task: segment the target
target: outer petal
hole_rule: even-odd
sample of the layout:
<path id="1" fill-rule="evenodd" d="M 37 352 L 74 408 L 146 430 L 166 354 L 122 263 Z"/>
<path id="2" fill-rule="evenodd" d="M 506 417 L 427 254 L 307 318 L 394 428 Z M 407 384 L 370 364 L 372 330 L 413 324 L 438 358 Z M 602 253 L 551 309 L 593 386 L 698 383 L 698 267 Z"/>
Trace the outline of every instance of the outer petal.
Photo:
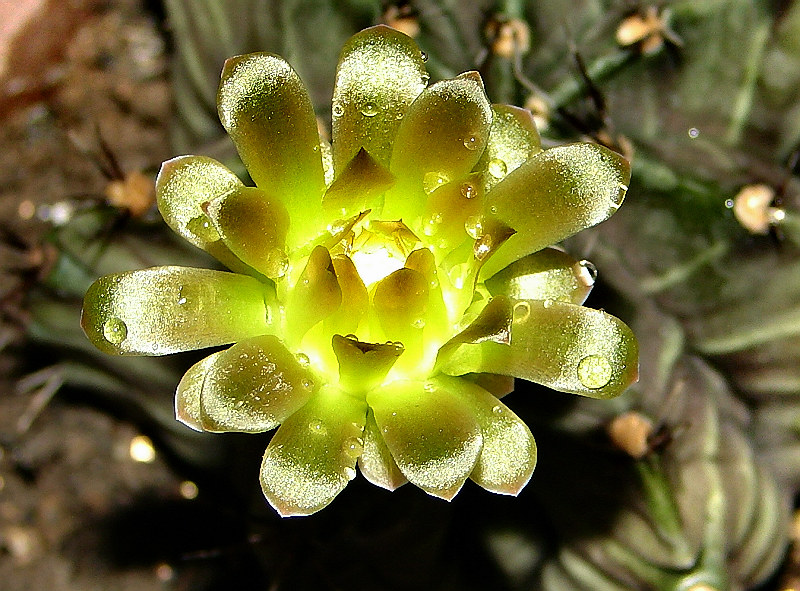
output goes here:
<path id="1" fill-rule="evenodd" d="M 214 357 L 205 367 L 206 373 L 200 398 L 201 424 L 204 431 L 221 432 L 235 431 L 246 432 L 262 432 L 275 428 L 307 402 L 314 388 L 313 374 L 299 363 L 295 357 L 276 336 L 262 335 L 238 343 Z"/>
<path id="2" fill-rule="evenodd" d="M 159 210 L 167 224 L 177 233 L 194 245 L 206 251 L 230 268 L 236 271 L 246 271 L 247 267 L 225 246 L 210 219 L 202 209 L 203 205 L 213 199 L 243 185 L 237 176 L 221 163 L 209 157 L 188 155 L 177 157 L 163 163 L 156 181 L 156 193 Z"/>
<path id="3" fill-rule="evenodd" d="M 363 444 L 363 432 L 367 411 L 366 404 L 333 388 L 325 387 L 312 397 L 308 404 L 290 417 L 282 424 L 268 446 L 263 459 L 260 476 L 263 491 L 267 499 L 281 516 L 308 515 L 320 510 L 331 502 L 355 475 L 355 465 Z"/>
<path id="4" fill-rule="evenodd" d="M 492 394 L 474 383 L 458 378 L 452 378 L 441 376 L 436 381 L 453 392 L 457 392 L 459 396 L 470 404 L 479 422 L 483 438 L 483 448 L 470 478 L 485 489 L 502 494 L 517 495 L 530 479 L 535 468 L 537 456 L 535 441 L 526 424 Z"/>
<path id="5" fill-rule="evenodd" d="M 480 76 L 475 72 L 467 72 L 454 79 L 441 81 L 424 90 L 410 107 L 397 132 L 389 170 L 399 179 L 394 188 L 387 192 L 383 215 L 387 219 L 401 218 L 408 223 L 421 214 L 426 194 L 451 181 L 466 176 L 478 161 L 486 145 L 491 121 L 491 108 L 486 97 Z"/>
<path id="6" fill-rule="evenodd" d="M 264 53 L 255 53 L 228 59 L 224 66 L 218 96 L 218 109 L 221 121 L 236 145 L 238 151 L 251 176 L 258 186 L 283 202 L 289 210 L 293 220 L 292 235 L 304 236 L 319 210 L 321 196 L 325 186 L 316 120 L 307 90 L 294 70 L 280 56 Z"/>
<path id="7" fill-rule="evenodd" d="M 85 297 L 81 321 L 83 329 L 92 343 L 106 353 L 160 355 L 225 344 L 253 336 L 273 332 L 276 316 L 271 297 L 265 285 L 248 276 L 211 270 L 167 266 L 103 276 L 90 286 Z"/>
<path id="8" fill-rule="evenodd" d="M 278 201 L 270 198 L 260 189 L 249 187 L 238 187 L 212 201 L 204 208 L 228 248 L 240 259 L 269 278 L 281 277 L 286 272 L 288 265 L 288 258 L 285 251 L 285 240 L 290 220 L 285 207 Z"/>
<path id="9" fill-rule="evenodd" d="M 505 344 L 490 340 L 474 343 L 461 343 L 447 354 L 440 366 L 443 372 L 453 376 L 472 372 L 488 372 L 516 376 L 562 391 L 598 398 L 609 398 L 619 394 L 638 378 L 638 345 L 630 329 L 618 319 L 604 312 L 558 301 L 516 300 L 513 304 L 513 319 L 510 344 Z"/>
<path id="10" fill-rule="evenodd" d="M 625 195 L 630 178 L 630 166 L 624 158 L 602 146 L 584 143 L 558 147 L 540 152 L 509 175 L 488 194 L 486 198 L 488 217 L 496 220 L 516 231 L 485 264 L 480 274 L 484 277 L 490 276 L 513 261 L 561 240 L 581 230 L 604 221 L 618 209 Z"/>
<path id="11" fill-rule="evenodd" d="M 367 416 L 367 420 L 364 432 L 364 449 L 358 460 L 359 468 L 367 480 L 376 485 L 391 491 L 396 489 L 408 481 L 401 471 L 392 457 L 391 452 L 385 443 L 375 420 L 374 414 L 371 409 Z"/>
<path id="12" fill-rule="evenodd" d="M 196 431 L 203 431 L 201 413 L 201 392 L 206 373 L 215 360 L 223 351 L 218 351 L 196 363 L 184 374 L 176 390 L 175 401 L 175 411 L 176 419 Z"/>
<path id="13" fill-rule="evenodd" d="M 577 261 L 564 252 L 554 248 L 547 248 L 527 256 L 513 263 L 484 282 L 491 295 L 505 295 L 512 298 L 545 300 L 549 299 L 574 303 L 579 305 L 583 303 L 590 292 L 595 281 L 596 271 L 593 265 L 587 261 Z"/>
<path id="14" fill-rule="evenodd" d="M 541 150 L 541 143 L 539 134 L 530 111 L 510 105 L 492 104 L 493 115 L 489 138 L 486 148 L 478 164 L 477 168 L 488 173 L 483 177 L 485 190 L 489 190 L 508 174 L 517 168 Z"/>
<path id="15" fill-rule="evenodd" d="M 341 52 L 333 95 L 333 116 L 332 121 L 334 165 L 337 176 L 362 147 L 381 164 L 388 166 L 393 141 L 399 125 L 409 106 L 425 88 L 428 78 L 420 50 L 412 39 L 399 31 L 385 26 L 376 26 L 360 32 L 349 39 Z"/>
<path id="16" fill-rule="evenodd" d="M 396 381 L 368 393 L 367 402 L 373 411 L 384 441 L 401 471 L 413 483 L 432 495 L 449 500 L 455 496 L 474 467 L 482 446 L 482 439 L 478 423 L 469 405 L 442 386 L 433 382 Z"/>

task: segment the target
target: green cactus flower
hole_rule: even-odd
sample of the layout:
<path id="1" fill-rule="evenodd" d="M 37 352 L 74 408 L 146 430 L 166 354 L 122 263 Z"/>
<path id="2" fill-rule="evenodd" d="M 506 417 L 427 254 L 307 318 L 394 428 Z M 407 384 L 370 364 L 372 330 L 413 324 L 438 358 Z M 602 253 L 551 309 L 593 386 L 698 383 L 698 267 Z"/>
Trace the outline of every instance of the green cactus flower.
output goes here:
<path id="1" fill-rule="evenodd" d="M 450 500 L 469 478 L 490 491 L 515 495 L 529 482 L 536 460 L 535 442 L 527 426 L 499 400 L 519 377 L 559 390 L 599 398 L 615 396 L 638 377 L 637 344 L 629 328 L 611 315 L 581 306 L 594 280 L 593 267 L 549 246 L 607 218 L 620 206 L 629 182 L 629 165 L 621 156 L 595 144 L 576 144 L 543 150 L 529 111 L 490 103 L 476 71 L 428 85 L 424 56 L 410 37 L 381 25 L 356 34 L 344 46 L 337 71 L 332 108 L 332 145 L 321 139 L 309 95 L 295 71 L 279 56 L 259 52 L 226 61 L 218 94 L 218 112 L 256 186 L 248 187 L 218 161 L 202 156 L 184 156 L 165 162 L 157 180 L 158 205 L 165 220 L 181 236 L 214 256 L 234 272 L 162 266 L 103 277 L 86 294 L 81 324 L 92 343 L 111 354 L 158 355 L 230 344 L 190 368 L 176 389 L 176 417 L 195 430 L 261 432 L 279 427 L 266 450 L 259 475 L 264 495 L 281 515 L 307 515 L 329 504 L 359 470 L 368 480 L 391 491 L 408 480 L 430 494 Z"/>

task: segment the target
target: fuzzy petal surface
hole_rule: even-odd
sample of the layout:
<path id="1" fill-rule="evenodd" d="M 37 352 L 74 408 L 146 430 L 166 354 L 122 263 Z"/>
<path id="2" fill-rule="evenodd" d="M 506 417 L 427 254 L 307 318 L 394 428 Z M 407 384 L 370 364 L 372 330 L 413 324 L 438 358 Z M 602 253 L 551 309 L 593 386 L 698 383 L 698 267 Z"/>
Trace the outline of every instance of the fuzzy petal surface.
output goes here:
<path id="1" fill-rule="evenodd" d="M 506 344 L 490 340 L 478 342 L 461 342 L 449 355 L 442 365 L 442 371 L 450 375 L 459 375 L 472 372 L 498 373 L 523 378 L 557 390 L 597 398 L 609 398 L 617 395 L 638 379 L 638 345 L 630 329 L 618 319 L 604 312 L 568 303 L 549 300 L 511 300 L 513 319 L 510 342 Z"/>
<path id="2" fill-rule="evenodd" d="M 319 136 L 312 104 L 306 88 L 295 71 L 281 57 L 266 53 L 253 53 L 228 59 L 224 65 L 218 95 L 218 109 L 220 120 L 232 139 L 248 171 L 258 187 L 282 201 L 292 215 L 293 222 L 292 235 L 296 238 L 307 238 L 315 221 L 314 216 L 319 213 L 320 199 L 325 187 Z"/>
<path id="3" fill-rule="evenodd" d="M 582 230 L 608 219 L 621 205 L 630 181 L 630 165 L 623 157 L 600 145 L 583 143 L 557 147 L 539 152 L 497 184 L 486 197 L 487 217 L 513 229 L 515 233 L 499 247 L 498 251 L 485 263 L 481 273 L 482 277 L 489 277 L 512 262 L 564 239 Z"/>
<path id="4" fill-rule="evenodd" d="M 434 382 L 408 381 L 396 381 L 370 392 L 367 396 L 368 403 L 373 412 L 382 437 L 399 468 L 408 479 L 431 495 L 450 500 L 456 495 L 475 466 L 482 447 L 482 438 L 479 424 L 470 406 L 445 386 Z"/>
<path id="5" fill-rule="evenodd" d="M 364 149 L 378 162 L 385 166 L 389 164 L 393 141 L 399 126 L 410 105 L 424 89 L 428 80 L 422 55 L 416 43 L 408 36 L 392 28 L 380 25 L 359 32 L 348 40 L 341 52 L 334 89 L 332 126 L 333 132 L 334 166 L 337 176 L 360 149 Z"/>
<path id="6" fill-rule="evenodd" d="M 328 505 L 356 474 L 355 464 L 363 446 L 363 431 L 368 408 L 364 402 L 349 396 L 334 388 L 321 388 L 306 405 L 287 419 L 280 427 L 267 447 L 261 466 L 260 481 L 265 497 L 281 516 L 310 515 Z"/>
<path id="7" fill-rule="evenodd" d="M 115 354 L 161 355 L 231 343 L 248 337 L 274 332 L 275 312 L 269 288 L 252 277 L 213 270 L 166 266 L 104 276 L 93 283 L 85 296 L 81 324 L 90 341 L 105 352 Z"/>
<path id="8" fill-rule="evenodd" d="M 239 342 L 214 357 L 205 367 L 206 373 L 200 396 L 201 424 L 203 430 L 217 432 L 237 431 L 258 433 L 273 429 L 304 405 L 310 397 L 315 386 L 313 374 L 298 362 L 294 354 L 274 335 L 262 335 Z"/>

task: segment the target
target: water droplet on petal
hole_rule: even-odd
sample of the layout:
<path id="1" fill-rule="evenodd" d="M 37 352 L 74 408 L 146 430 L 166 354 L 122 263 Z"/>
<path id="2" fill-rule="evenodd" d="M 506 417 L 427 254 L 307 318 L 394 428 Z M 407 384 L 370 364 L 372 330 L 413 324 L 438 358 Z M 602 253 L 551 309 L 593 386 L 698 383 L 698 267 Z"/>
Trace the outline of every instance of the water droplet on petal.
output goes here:
<path id="1" fill-rule="evenodd" d="M 546 309 L 550 308 L 553 304 L 555 302 L 551 299 L 545 299 L 543 302 L 543 307 Z"/>
<path id="2" fill-rule="evenodd" d="M 531 309 L 530 304 L 526 301 L 520 301 L 515 304 L 513 308 L 513 322 L 525 322 L 528 318 L 530 314 Z"/>
<path id="3" fill-rule="evenodd" d="M 427 62 L 428 60 L 428 55 L 425 51 L 421 51 L 420 54 L 421 58 L 423 62 Z"/>
<path id="4" fill-rule="evenodd" d="M 461 187 L 461 193 L 466 199 L 470 199 L 474 198 L 477 194 L 476 188 L 473 184 L 469 182 L 464 182 Z"/>
<path id="5" fill-rule="evenodd" d="M 312 420 L 309 424 L 309 431 L 315 434 L 320 435 L 327 435 L 327 429 L 323 423 L 319 420 Z"/>
<path id="6" fill-rule="evenodd" d="M 426 323 L 425 319 L 423 318 L 419 318 L 414 320 L 412 324 L 414 328 L 420 329 L 424 328 Z"/>
<path id="7" fill-rule="evenodd" d="M 577 369 L 578 378 L 585 387 L 592 389 L 598 389 L 607 385 L 612 377 L 613 369 L 607 357 L 595 354 L 589 355 L 580 360 Z"/>
<path id="8" fill-rule="evenodd" d="M 430 393 L 435 391 L 435 389 L 436 389 L 434 385 L 430 383 L 425 383 L 423 387 L 425 392 L 426 392 Z"/>
<path id="9" fill-rule="evenodd" d="M 207 215 L 203 214 L 190 220 L 186 226 L 187 230 L 205 242 L 213 242 L 220 239 L 220 236 L 210 219 Z"/>
<path id="10" fill-rule="evenodd" d="M 578 279 L 584 286 L 589 287 L 593 286 L 597 278 L 598 274 L 596 266 L 588 260 L 582 260 L 577 263 L 575 269 L 576 275 Z"/>
<path id="11" fill-rule="evenodd" d="M 127 338 L 127 326 L 121 319 L 114 317 L 107 319 L 103 326 L 103 335 L 106 340 L 113 345 L 119 345 Z"/>
<path id="12" fill-rule="evenodd" d="M 503 409 L 500 405 L 496 405 L 492 408 L 492 412 L 495 414 L 499 414 L 498 415 L 503 413 Z"/>
<path id="13" fill-rule="evenodd" d="M 503 178 L 507 173 L 507 166 L 505 162 L 501 159 L 496 158 L 489 161 L 488 166 L 488 172 L 493 176 L 497 178 Z"/>
<path id="14" fill-rule="evenodd" d="M 352 458 L 356 458 L 360 456 L 363 450 L 363 440 L 358 437 L 350 437 L 346 438 L 343 444 L 343 450 L 346 455 Z"/>
<path id="15" fill-rule="evenodd" d="M 477 239 L 483 235 L 483 229 L 482 218 L 479 216 L 469 216 L 466 220 L 464 225 L 466 233 L 473 239 Z"/>
<path id="16" fill-rule="evenodd" d="M 423 178 L 423 188 L 426 194 L 429 194 L 448 182 L 450 182 L 446 175 L 438 172 L 427 172 Z"/>
<path id="17" fill-rule="evenodd" d="M 430 75 L 426 73 L 423 73 L 421 76 L 421 80 L 423 84 L 427 85 L 430 79 Z"/>
<path id="18" fill-rule="evenodd" d="M 473 150 L 477 149 L 480 145 L 480 138 L 474 135 L 471 135 L 464 138 L 463 143 L 465 147 L 469 150 Z"/>
<path id="19" fill-rule="evenodd" d="M 312 380 L 308 379 L 303 379 L 301 382 L 302 387 L 307 390 L 312 390 L 314 386 L 314 382 Z"/>
<path id="20" fill-rule="evenodd" d="M 296 358 L 299 364 L 304 367 L 308 367 L 310 364 L 310 360 L 308 356 L 306 354 L 302 353 L 297 353 Z"/>
<path id="21" fill-rule="evenodd" d="M 397 120 L 399 120 L 403 119 L 404 115 L 405 114 L 401 111 L 398 111 L 395 116 L 396 121 Z"/>
<path id="22" fill-rule="evenodd" d="M 361 112 L 364 116 L 371 117 L 375 116 L 378 112 L 378 108 L 375 104 L 371 102 L 367 102 L 361 107 Z"/>
<path id="23" fill-rule="evenodd" d="M 338 117 L 342 116 L 344 111 L 343 107 L 340 104 L 336 103 L 332 105 L 332 114 L 334 117 Z"/>
<path id="24" fill-rule="evenodd" d="M 285 276 L 289 266 L 289 259 L 285 251 L 279 248 L 275 248 L 266 253 L 265 266 L 266 275 L 272 278 L 279 278 Z"/>

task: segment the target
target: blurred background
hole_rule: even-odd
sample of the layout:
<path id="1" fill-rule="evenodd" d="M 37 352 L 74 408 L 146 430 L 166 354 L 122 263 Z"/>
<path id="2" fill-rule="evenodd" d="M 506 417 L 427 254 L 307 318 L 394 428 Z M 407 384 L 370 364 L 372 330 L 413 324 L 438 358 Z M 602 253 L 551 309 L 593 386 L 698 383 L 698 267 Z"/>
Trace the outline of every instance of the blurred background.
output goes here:
<path id="1" fill-rule="evenodd" d="M 800 5 L 797 0 L 498 0 L 389 2 L 377 0 L 1 0 L 0 5 L 0 590 L 420 589 L 718 591 L 800 589 L 800 520 L 794 513 L 800 477 Z M 598 284 L 586 305 L 605 309 L 633 326 L 641 345 L 641 381 L 613 402 L 582 399 L 520 382 L 506 402 L 530 425 L 539 445 L 539 466 L 519 498 L 494 496 L 469 483 L 449 505 L 409 486 L 390 494 L 356 478 L 331 506 L 311 518 L 280 519 L 264 501 L 257 482 L 259 459 L 270 435 L 204 435 L 173 421 L 173 389 L 197 353 L 160 358 L 116 358 L 95 351 L 78 327 L 82 295 L 98 275 L 162 264 L 213 266 L 214 262 L 170 233 L 154 208 L 154 177 L 162 161 L 183 153 L 208 154 L 242 171 L 216 117 L 215 92 L 224 58 L 262 49 L 285 56 L 308 85 L 323 130 L 330 124 L 330 100 L 339 48 L 352 33 L 381 22 L 412 35 L 426 53 L 432 81 L 478 69 L 491 99 L 532 109 L 547 147 L 576 140 L 601 142 L 633 160 L 633 180 L 625 204 L 611 220 L 570 240 L 565 248 L 599 268 Z"/>

